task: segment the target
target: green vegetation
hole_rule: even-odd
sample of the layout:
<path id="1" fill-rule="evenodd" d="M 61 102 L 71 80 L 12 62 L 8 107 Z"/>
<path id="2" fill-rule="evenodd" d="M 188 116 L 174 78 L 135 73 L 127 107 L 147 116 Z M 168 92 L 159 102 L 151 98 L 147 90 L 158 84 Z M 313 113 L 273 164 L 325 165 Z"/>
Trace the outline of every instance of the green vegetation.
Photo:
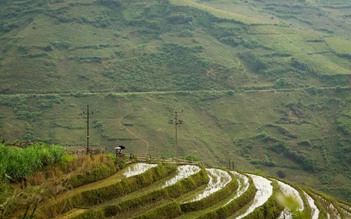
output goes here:
<path id="1" fill-rule="evenodd" d="M 19 182 L 28 178 L 33 173 L 51 165 L 62 164 L 65 162 L 65 149 L 61 146 L 54 146 L 56 145 L 48 146 L 43 144 L 39 144 L 35 145 L 22 149 L 23 148 L 10 147 L 0 144 L 0 160 L 1 164 L 0 171 L 0 181 L 5 182 L 10 180 L 11 181 Z"/>
<path id="2" fill-rule="evenodd" d="M 109 177 L 117 171 L 125 166 L 124 161 L 116 162 L 108 156 L 103 154 L 91 156 L 85 155 L 78 157 L 68 155 L 64 147 L 54 145 L 50 146 L 43 144 L 35 144 L 24 148 L 20 148 L 12 146 L 7 146 L 0 144 L 1 151 L 0 156 L 1 165 L 0 192 L 0 217 L 5 218 L 10 218 L 16 216 L 20 213 L 25 216 L 30 217 L 38 210 L 40 205 L 49 198 L 56 197 L 61 193 L 73 188 L 97 181 L 102 181 Z"/>
<path id="3" fill-rule="evenodd" d="M 179 156 L 213 165 L 225 165 L 232 159 L 236 168 L 242 171 L 259 169 L 267 173 L 309 185 L 350 202 L 351 126 L 350 78 L 351 73 L 350 48 L 350 2 L 346 0 L 324 1 L 296 1 L 288 2 L 272 0 L 245 0 L 200 1 L 190 0 L 132 1 L 110 0 L 65 1 L 8 0 L 0 2 L 0 78 L 2 82 L 0 90 L 0 141 L 10 144 L 19 141 L 31 141 L 74 146 L 85 144 L 85 115 L 80 115 L 89 103 L 94 112 L 91 118 L 91 145 L 104 146 L 109 153 L 118 145 L 127 145 L 127 153 L 155 157 L 174 157 L 174 129 L 168 122 L 173 116 L 168 110 L 184 109 L 181 118 L 184 122 L 179 129 Z M 100 171 L 105 178 L 119 168 L 111 168 L 111 160 L 91 172 L 81 172 L 70 180 L 74 187 L 100 179 Z M 20 179 L 30 172 L 24 173 L 16 173 Z M 4 178 L 4 167 L 0 167 L 0 175 Z M 83 176 L 86 181 L 78 179 Z"/>

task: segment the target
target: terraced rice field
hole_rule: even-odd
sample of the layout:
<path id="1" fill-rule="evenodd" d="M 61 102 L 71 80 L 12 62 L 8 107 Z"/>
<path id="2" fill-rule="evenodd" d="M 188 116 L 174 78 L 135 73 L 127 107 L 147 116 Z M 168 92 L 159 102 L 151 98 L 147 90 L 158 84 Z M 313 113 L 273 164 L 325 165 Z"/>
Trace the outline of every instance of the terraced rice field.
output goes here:
<path id="1" fill-rule="evenodd" d="M 351 208 L 349 204 L 333 199 L 315 191 L 275 179 L 250 173 L 240 173 L 217 168 L 207 168 L 195 165 L 134 163 L 119 171 L 114 175 L 106 179 L 76 188 L 63 194 L 58 198 L 48 202 L 38 210 L 37 217 L 42 218 L 139 218 L 258 218 L 293 218 L 297 215 L 302 215 L 306 218 L 316 219 L 321 218 L 351 218 Z"/>

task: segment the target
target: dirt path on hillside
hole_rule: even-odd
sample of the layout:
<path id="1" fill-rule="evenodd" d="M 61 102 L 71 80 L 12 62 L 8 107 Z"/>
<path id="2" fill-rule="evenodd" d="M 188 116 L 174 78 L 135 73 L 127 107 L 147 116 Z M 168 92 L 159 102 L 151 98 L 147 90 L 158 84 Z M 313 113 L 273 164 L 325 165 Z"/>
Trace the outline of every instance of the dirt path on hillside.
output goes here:
<path id="1" fill-rule="evenodd" d="M 125 127 L 126 131 L 137 139 L 144 143 L 146 146 L 146 154 L 144 155 L 148 156 L 149 154 L 149 150 L 150 146 L 148 141 L 145 139 L 141 137 L 129 128 L 124 125 L 123 122 L 123 118 L 120 118 L 117 120 L 120 125 L 124 127 Z"/>
<path id="2" fill-rule="evenodd" d="M 335 87 L 331 86 L 309 87 L 285 88 L 273 88 L 269 86 L 265 87 L 235 87 L 235 93 L 261 93 L 272 92 L 276 93 L 283 92 L 288 92 L 307 91 L 312 89 L 317 91 L 320 90 L 335 90 L 339 89 L 344 90 L 351 90 L 351 86 L 343 86 Z M 123 96 L 128 95 L 156 95 L 177 94 L 181 94 L 186 93 L 190 94 L 205 93 L 225 93 L 229 91 L 233 91 L 233 89 L 229 89 L 225 90 L 189 90 L 157 91 L 150 91 L 128 92 L 83 92 L 79 94 L 86 95 L 107 95 L 112 93 Z M 55 92 L 35 93 L 37 92 L 17 93 L 12 93 L 8 94 L 0 93 L 0 96 L 46 96 L 57 95 L 68 96 L 72 96 L 78 91 L 74 90 L 76 91 Z"/>

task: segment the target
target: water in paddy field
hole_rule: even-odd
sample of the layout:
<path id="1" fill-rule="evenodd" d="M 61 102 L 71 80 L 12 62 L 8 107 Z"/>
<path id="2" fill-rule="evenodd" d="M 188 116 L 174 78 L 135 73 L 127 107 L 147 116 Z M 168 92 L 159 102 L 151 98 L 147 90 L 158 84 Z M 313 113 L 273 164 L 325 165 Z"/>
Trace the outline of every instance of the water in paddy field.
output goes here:
<path id="1" fill-rule="evenodd" d="M 237 219 L 239 219 L 243 218 L 252 212 L 258 207 L 262 206 L 269 198 L 273 193 L 273 188 L 271 184 L 271 181 L 260 176 L 249 174 L 249 175 L 253 180 L 254 184 L 257 189 L 256 195 L 255 195 L 253 203 L 245 213 L 237 217 Z"/>
<path id="2" fill-rule="evenodd" d="M 173 185 L 179 181 L 199 172 L 200 170 L 201 169 L 197 166 L 193 165 L 182 165 L 177 167 L 178 171 L 177 175 L 168 181 L 167 181 L 163 187 L 165 187 Z"/>
<path id="3" fill-rule="evenodd" d="M 127 178 L 132 176 L 141 174 L 148 170 L 149 169 L 157 166 L 157 164 L 151 164 L 141 163 L 137 163 L 130 166 L 128 167 L 124 174 Z"/>
<path id="4" fill-rule="evenodd" d="M 192 200 L 189 202 L 192 202 L 200 200 L 207 197 L 212 194 L 224 188 L 232 179 L 232 178 L 229 174 L 229 173 L 223 170 L 210 168 L 208 169 L 206 169 L 208 175 L 210 179 L 209 178 L 209 182 L 204 192 L 200 194 Z"/>

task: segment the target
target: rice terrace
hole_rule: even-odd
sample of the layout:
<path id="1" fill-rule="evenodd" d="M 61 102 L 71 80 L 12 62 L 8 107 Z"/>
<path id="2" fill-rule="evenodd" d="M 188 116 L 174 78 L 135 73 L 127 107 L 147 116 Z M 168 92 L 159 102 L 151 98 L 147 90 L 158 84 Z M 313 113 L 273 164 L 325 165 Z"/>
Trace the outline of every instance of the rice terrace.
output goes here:
<path id="1" fill-rule="evenodd" d="M 292 185 L 279 179 L 254 173 L 240 173 L 226 168 L 212 167 L 206 167 L 197 162 L 184 160 L 150 160 L 142 162 L 135 159 L 116 157 L 107 154 L 91 155 L 83 155 L 78 158 L 71 158 L 62 151 L 63 147 L 55 146 L 35 145 L 24 149 L 40 151 L 43 147 L 46 152 L 41 152 L 41 161 L 56 163 L 56 167 L 50 167 L 27 178 L 25 183 L 32 185 L 24 188 L 4 205 L 2 209 L 2 216 L 6 218 L 18 217 L 31 218 L 314 218 L 351 218 L 351 207 L 347 203 L 330 197 L 304 186 Z M 7 150 L 2 148 L 2 152 L 10 155 L 13 151 Z M 9 172 L 15 178 L 20 176 Z M 63 160 L 67 160 L 64 165 L 60 164 Z M 25 171 L 16 170 L 20 173 Z"/>
<path id="2" fill-rule="evenodd" d="M 0 219 L 15 218 L 225 218 L 319 219 L 351 218 L 351 1 L 345 0 L 124 0 L 0 0 Z"/>

